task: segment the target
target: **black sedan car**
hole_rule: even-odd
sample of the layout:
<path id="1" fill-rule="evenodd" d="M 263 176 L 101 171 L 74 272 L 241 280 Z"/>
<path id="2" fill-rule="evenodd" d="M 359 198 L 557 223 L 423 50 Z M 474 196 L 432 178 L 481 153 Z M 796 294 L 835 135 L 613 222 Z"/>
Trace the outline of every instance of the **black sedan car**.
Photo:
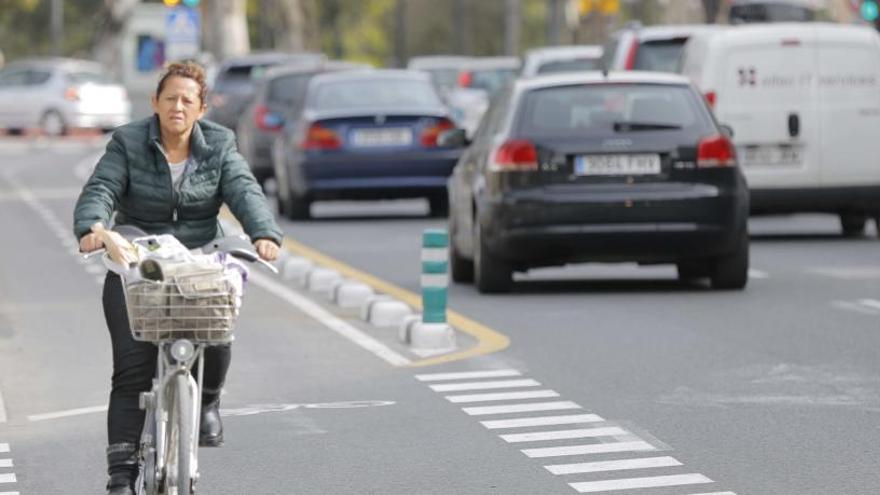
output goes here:
<path id="1" fill-rule="evenodd" d="M 379 69 L 335 72 L 316 75 L 309 82 L 302 111 L 297 115 L 291 115 L 273 150 L 273 162 L 278 183 L 278 200 L 281 213 L 291 218 L 306 218 L 310 216 L 310 205 L 314 200 L 362 199 L 427 198 L 432 216 L 444 216 L 448 210 L 446 182 L 461 152 L 460 147 L 444 146 L 437 141 L 440 134 L 455 127 L 428 74 L 416 71 Z"/>
<path id="2" fill-rule="evenodd" d="M 641 264 L 676 263 L 680 279 L 709 278 L 713 289 L 741 289 L 747 284 L 749 246 L 747 229 L 748 191 L 726 128 L 716 123 L 705 101 L 684 77 L 655 73 L 610 73 L 593 72 L 542 76 L 518 81 L 493 101 L 469 148 L 461 157 L 450 180 L 450 264 L 454 281 L 474 281 L 481 292 L 499 292 L 511 289 L 513 271 L 579 262 L 637 262 Z M 448 131 L 441 136 L 441 144 L 468 144 L 460 131 Z"/>
<path id="3" fill-rule="evenodd" d="M 271 153 L 273 143 L 282 130 L 287 115 L 302 106 L 308 82 L 314 75 L 324 72 L 370 68 L 368 65 L 341 61 L 327 61 L 314 65 L 283 65 L 269 68 L 257 84 L 253 97 L 239 118 L 236 128 L 236 134 L 240 151 L 250 165 L 255 176 L 262 185 L 266 179 L 274 176 Z"/>
<path id="4" fill-rule="evenodd" d="M 210 89 L 208 107 L 206 118 L 234 130 L 238 119 L 245 107 L 252 97 L 256 83 L 270 67 L 281 64 L 293 64 L 314 65 L 318 64 L 326 58 L 323 54 L 309 53 L 292 53 L 264 52 L 229 58 L 224 61 L 219 68 L 215 79 Z"/>

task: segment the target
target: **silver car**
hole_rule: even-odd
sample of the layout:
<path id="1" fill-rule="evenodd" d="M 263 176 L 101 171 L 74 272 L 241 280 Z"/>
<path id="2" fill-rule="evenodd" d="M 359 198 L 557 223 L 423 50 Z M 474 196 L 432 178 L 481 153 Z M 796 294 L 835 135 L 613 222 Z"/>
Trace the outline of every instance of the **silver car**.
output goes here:
<path id="1" fill-rule="evenodd" d="M 38 128 L 48 135 L 55 136 L 64 134 L 72 128 L 95 128 L 107 131 L 131 121 L 131 105 L 125 88 L 111 79 L 99 64 L 84 60 L 57 58 L 23 60 L 9 63 L 0 72 L 0 127 L 15 132 Z"/>

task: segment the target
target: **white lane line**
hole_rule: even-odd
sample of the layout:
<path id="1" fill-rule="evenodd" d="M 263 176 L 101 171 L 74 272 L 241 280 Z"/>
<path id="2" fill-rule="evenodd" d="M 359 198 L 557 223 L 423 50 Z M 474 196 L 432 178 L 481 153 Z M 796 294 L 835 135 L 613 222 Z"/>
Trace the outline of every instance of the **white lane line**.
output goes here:
<path id="1" fill-rule="evenodd" d="M 437 392 L 451 392 L 458 391 L 481 390 L 511 388 L 540 386 L 540 383 L 531 379 L 524 379 L 520 380 L 505 380 L 495 381 L 473 382 L 458 383 L 452 384 L 430 385 L 431 389 Z"/>
<path id="2" fill-rule="evenodd" d="M 16 477 L 14 473 L 9 473 L 5 474 L 0 474 L 0 483 L 16 483 Z"/>
<path id="3" fill-rule="evenodd" d="M 629 432 L 619 427 L 604 427 L 600 428 L 581 429 L 539 432 L 516 434 L 500 435 L 501 438 L 509 443 L 571 439 L 589 438 L 624 435 L 629 434 Z"/>
<path id="4" fill-rule="evenodd" d="M 13 466 L 13 460 L 11 459 L 0 459 L 0 468 L 12 468 Z"/>
<path id="5" fill-rule="evenodd" d="M 471 372 L 439 373 L 433 374 L 421 374 L 415 375 L 416 379 L 423 382 L 465 379 L 493 378 L 500 377 L 520 376 L 521 372 L 510 369 L 504 369 L 502 370 L 481 371 Z"/>
<path id="6" fill-rule="evenodd" d="M 715 492 L 707 493 L 691 494 L 694 495 L 735 495 L 737 494 L 731 491 L 725 491 L 723 492 Z"/>
<path id="7" fill-rule="evenodd" d="M 580 415 L 547 416 L 541 417 L 500 420 L 482 421 L 481 424 L 489 429 L 495 429 L 514 428 L 538 426 L 549 426 L 573 424 L 600 422 L 605 420 L 599 416 L 594 414 L 584 414 Z"/>
<path id="8" fill-rule="evenodd" d="M 643 441 L 635 441 L 631 442 L 619 442 L 603 444 L 595 444 L 545 448 L 527 449 L 521 451 L 530 458 L 538 458 L 577 455 L 624 452 L 636 452 L 653 451 L 657 448 Z"/>
<path id="9" fill-rule="evenodd" d="M 8 453 L 10 452 L 10 448 L 8 443 L 0 443 L 0 453 Z"/>
<path id="10" fill-rule="evenodd" d="M 528 404 L 519 404 L 499 406 L 491 406 L 463 408 L 464 413 L 472 416 L 481 415 L 500 414 L 524 412 L 549 411 L 554 410 L 580 409 L 582 407 L 572 401 L 560 401 L 558 402 L 547 402 Z"/>
<path id="11" fill-rule="evenodd" d="M 540 390 L 538 391 L 516 392 L 464 395 L 446 396 L 446 399 L 454 403 L 481 402 L 490 401 L 527 399 L 536 398 L 548 398 L 559 397 L 560 394 L 552 390 Z"/>
<path id="12" fill-rule="evenodd" d="M 834 301 L 830 304 L 837 309 L 857 312 L 862 314 L 871 315 L 875 315 L 880 314 L 880 310 L 874 309 L 855 302 L 847 301 Z"/>
<path id="13" fill-rule="evenodd" d="M 95 166 L 104 153 L 104 149 L 99 152 L 91 153 L 76 163 L 73 168 L 74 174 L 77 178 L 85 182 L 90 176 Z"/>
<path id="14" fill-rule="evenodd" d="M 686 474 L 682 475 L 675 475 L 600 481 L 572 483 L 568 484 L 581 493 L 590 493 L 625 490 L 643 488 L 665 487 L 709 483 L 714 483 L 712 480 L 701 474 Z"/>
<path id="15" fill-rule="evenodd" d="M 63 418 L 95 413 L 106 412 L 109 407 L 105 405 L 103 406 L 97 406 L 73 409 L 43 414 L 31 415 L 27 416 L 27 419 L 32 422 L 36 422 L 55 419 Z"/>
<path id="16" fill-rule="evenodd" d="M 755 269 L 749 269 L 748 272 L 748 277 L 754 279 L 766 279 L 770 278 L 768 273 L 761 270 Z"/>
<path id="17" fill-rule="evenodd" d="M 683 464 L 673 457 L 664 456 L 660 457 L 595 462 L 572 464 L 552 465 L 544 466 L 547 470 L 556 475 L 577 474 L 649 468 L 681 466 Z"/>
<path id="18" fill-rule="evenodd" d="M 8 419 L 6 412 L 5 405 L 2 393 L 2 391 L 0 391 L 0 424 L 6 423 Z"/>
<path id="19" fill-rule="evenodd" d="M 411 361 L 355 327 L 333 315 L 317 304 L 284 285 L 252 269 L 248 278 L 257 285 L 296 307 L 335 332 L 391 364 L 397 366 L 408 366 Z"/>
<path id="20" fill-rule="evenodd" d="M 863 305 L 874 309 L 880 310 L 880 300 L 868 299 L 860 299 L 858 302 Z"/>
<path id="21" fill-rule="evenodd" d="M 16 492 L 18 491 L 14 492 L 0 492 L 0 495 L 20 495 L 20 492 Z"/>

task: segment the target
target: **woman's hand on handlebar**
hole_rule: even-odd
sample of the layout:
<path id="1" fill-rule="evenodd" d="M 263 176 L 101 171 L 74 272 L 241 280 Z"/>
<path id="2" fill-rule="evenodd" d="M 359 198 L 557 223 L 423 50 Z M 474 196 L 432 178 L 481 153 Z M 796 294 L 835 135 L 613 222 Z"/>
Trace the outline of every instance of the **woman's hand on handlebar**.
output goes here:
<path id="1" fill-rule="evenodd" d="M 277 259 L 279 251 L 279 246 L 274 241 L 267 239 L 257 239 L 253 243 L 258 255 L 264 260 L 270 262 L 274 261 Z"/>
<path id="2" fill-rule="evenodd" d="M 95 251 L 104 247 L 103 243 L 99 236 L 95 232 L 91 232 L 81 237 L 79 245 L 80 252 L 87 253 Z"/>

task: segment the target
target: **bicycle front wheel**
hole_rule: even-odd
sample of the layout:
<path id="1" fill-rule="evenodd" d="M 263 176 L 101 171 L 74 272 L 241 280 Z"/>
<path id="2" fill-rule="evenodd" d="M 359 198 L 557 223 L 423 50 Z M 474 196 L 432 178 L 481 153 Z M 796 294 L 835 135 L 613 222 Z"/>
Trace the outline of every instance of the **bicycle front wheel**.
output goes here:
<path id="1" fill-rule="evenodd" d="M 166 444 L 166 457 L 171 476 L 170 484 L 176 491 L 176 495 L 191 495 L 193 491 L 191 470 L 195 453 L 193 403 L 193 396 L 190 391 L 189 375 L 180 374 L 176 377 L 174 383 L 175 387 L 172 407 L 170 413 L 168 435 L 169 440 Z M 171 494 L 175 492 L 168 490 Z"/>

